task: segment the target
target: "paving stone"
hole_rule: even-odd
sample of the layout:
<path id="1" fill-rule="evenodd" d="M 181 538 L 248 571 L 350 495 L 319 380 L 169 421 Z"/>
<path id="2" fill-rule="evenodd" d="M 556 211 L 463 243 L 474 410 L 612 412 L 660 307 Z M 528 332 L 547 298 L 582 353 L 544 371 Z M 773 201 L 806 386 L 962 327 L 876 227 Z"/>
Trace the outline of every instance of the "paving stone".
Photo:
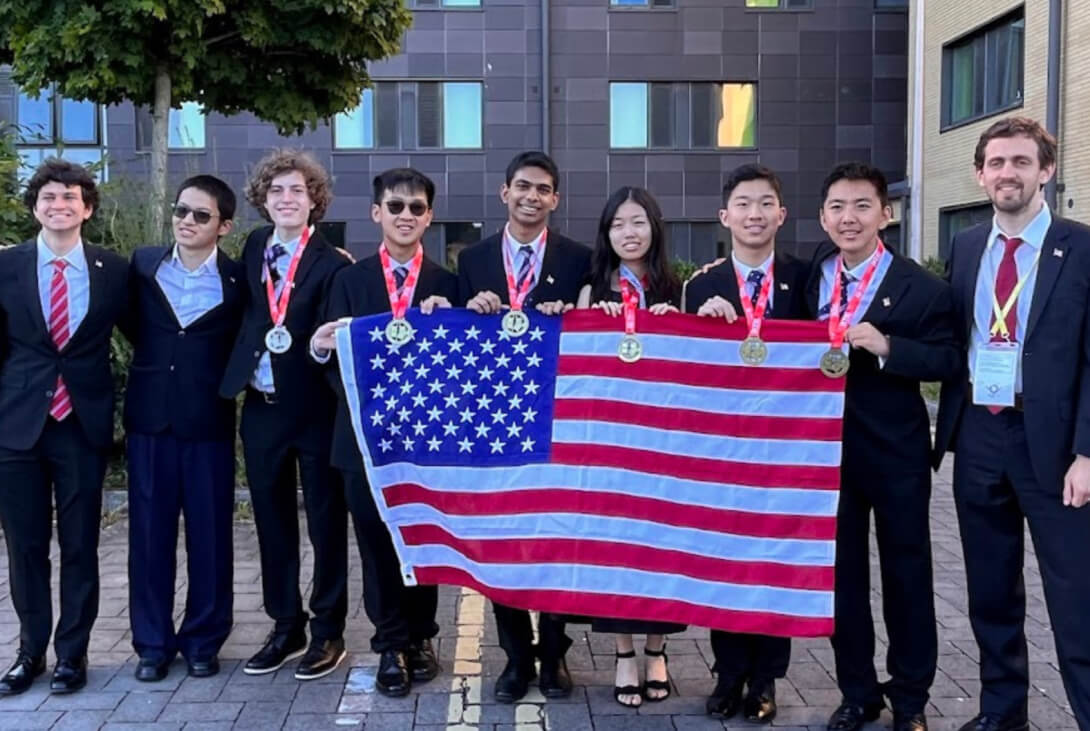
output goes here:
<path id="1" fill-rule="evenodd" d="M 236 726 L 242 729 L 277 729 L 283 725 L 291 706 L 291 701 L 271 702 L 264 702 L 252 701 L 246 703 L 236 721 Z"/>
<path id="2" fill-rule="evenodd" d="M 366 718 L 365 714 L 289 714 L 283 727 L 283 731 L 350 731 L 363 729 Z M 367 731 L 373 731 L 368 724 Z"/>
<path id="3" fill-rule="evenodd" d="M 183 728 L 181 723 L 154 722 L 152 723 L 122 723 L 108 722 L 102 727 L 102 731 L 179 731 Z"/>
<path id="4" fill-rule="evenodd" d="M 29 731 L 33 729 L 49 729 L 62 715 L 62 711 L 22 711 L 0 711 L 0 730 L 7 731 Z"/>
<path id="5" fill-rule="evenodd" d="M 226 721 L 231 723 L 237 718 L 244 704 L 236 702 L 173 702 L 166 705 L 160 717 L 164 721 L 203 722 Z"/>
<path id="6" fill-rule="evenodd" d="M 52 728 L 53 731 L 98 731 L 105 723 L 111 712 L 107 710 L 73 710 L 65 712 Z"/>
<path id="7" fill-rule="evenodd" d="M 156 719 L 170 700 L 172 694 L 168 692 L 133 692 L 127 695 L 108 718 L 112 722 L 150 722 Z"/>

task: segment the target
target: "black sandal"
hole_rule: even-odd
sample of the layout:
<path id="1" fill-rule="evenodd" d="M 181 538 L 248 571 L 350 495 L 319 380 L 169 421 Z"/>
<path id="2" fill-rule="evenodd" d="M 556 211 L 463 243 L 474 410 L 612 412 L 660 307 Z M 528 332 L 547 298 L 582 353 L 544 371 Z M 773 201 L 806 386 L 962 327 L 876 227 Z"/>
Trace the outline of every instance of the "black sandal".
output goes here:
<path id="1" fill-rule="evenodd" d="M 620 686 L 614 685 L 613 690 L 614 698 L 619 705 L 628 708 L 637 708 L 642 704 L 643 690 L 641 686 L 631 685 Z M 615 660 L 624 659 L 634 659 L 636 656 L 634 649 L 627 652 L 615 652 Z M 625 703 L 620 700 L 621 695 L 631 695 L 641 698 L 640 702 L 632 703 Z"/>
<path id="2" fill-rule="evenodd" d="M 642 687 L 641 692 L 645 700 L 652 703 L 661 702 L 669 698 L 672 693 L 671 683 L 668 676 L 665 681 L 655 680 L 645 680 Z M 654 657 L 663 657 L 668 672 L 668 657 L 665 650 L 665 642 L 661 650 L 656 651 L 645 648 L 644 651 L 645 656 Z M 661 696 L 648 696 L 647 690 L 663 690 L 667 693 Z"/>

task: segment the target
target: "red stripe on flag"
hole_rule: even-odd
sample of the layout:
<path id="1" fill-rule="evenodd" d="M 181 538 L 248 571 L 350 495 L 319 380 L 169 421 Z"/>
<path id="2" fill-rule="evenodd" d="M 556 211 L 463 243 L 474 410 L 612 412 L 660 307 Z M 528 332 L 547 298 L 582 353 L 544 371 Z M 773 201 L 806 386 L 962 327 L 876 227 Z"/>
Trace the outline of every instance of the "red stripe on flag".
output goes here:
<path id="1" fill-rule="evenodd" d="M 833 633 L 833 618 L 815 618 L 769 613 L 726 610 L 674 600 L 646 599 L 620 595 L 547 590 L 506 590 L 486 586 L 463 570 L 446 567 L 418 567 L 414 569 L 418 584 L 450 584 L 473 588 L 494 601 L 514 607 L 573 615 L 587 615 L 685 623 L 730 631 L 792 637 L 823 637 Z"/>
<path id="2" fill-rule="evenodd" d="M 615 356 L 582 356 L 561 354 L 558 363 L 558 376 L 598 376 L 630 379 L 647 382 L 675 384 L 688 386 L 746 390 L 841 394 L 844 385 L 825 376 L 816 367 L 808 369 L 709 365 L 696 363 L 681 364 L 671 360 L 644 358 L 634 363 L 625 363 Z"/>
<path id="3" fill-rule="evenodd" d="M 657 428 L 676 429 L 697 433 L 743 438 L 836 441 L 841 439 L 842 419 L 821 418 L 749 416 L 653 406 L 601 399 L 563 399 L 554 401 L 554 419 L 575 420 L 589 419 Z"/>
<path id="4" fill-rule="evenodd" d="M 432 490 L 416 484 L 399 484 L 382 488 L 388 507 L 421 503 L 449 515 L 486 515 L 490 516 L 568 513 L 649 521 L 665 525 L 756 538 L 832 541 L 836 534 L 836 517 L 819 517 L 758 513 L 690 505 L 647 497 L 598 491 L 550 488 L 487 492 L 460 492 Z"/>
<path id="5" fill-rule="evenodd" d="M 715 318 L 673 313 L 662 315 L 652 315 L 644 309 L 637 312 L 636 334 L 656 334 L 740 341 L 748 337 L 748 329 L 743 320 L 730 324 L 721 318 Z M 765 320 L 760 335 L 766 342 L 811 343 L 829 343 L 827 324 L 809 321 Z M 577 310 L 565 314 L 562 323 L 562 332 L 599 332 L 614 333 L 619 337 L 623 335 L 623 318 L 606 315 L 598 310 Z"/>
<path id="6" fill-rule="evenodd" d="M 454 549 L 474 562 L 485 564 L 539 564 L 558 563 L 616 567 L 685 576 L 701 580 L 733 584 L 824 591 L 833 591 L 834 571 L 833 566 L 804 566 L 779 563 L 722 559 L 686 552 L 618 542 L 570 538 L 506 539 L 462 539 L 433 524 L 402 525 L 399 529 L 406 546 L 441 545 Z"/>
<path id="7" fill-rule="evenodd" d="M 832 490 L 839 489 L 839 467 L 831 467 L 749 463 L 674 455 L 653 451 L 622 447 L 575 443 L 554 443 L 551 452 L 551 463 L 573 466 L 598 466 L 640 470 L 647 473 L 666 475 L 682 479 L 692 479 L 718 483 L 728 480 L 734 484 L 774 488 L 781 487 Z"/>

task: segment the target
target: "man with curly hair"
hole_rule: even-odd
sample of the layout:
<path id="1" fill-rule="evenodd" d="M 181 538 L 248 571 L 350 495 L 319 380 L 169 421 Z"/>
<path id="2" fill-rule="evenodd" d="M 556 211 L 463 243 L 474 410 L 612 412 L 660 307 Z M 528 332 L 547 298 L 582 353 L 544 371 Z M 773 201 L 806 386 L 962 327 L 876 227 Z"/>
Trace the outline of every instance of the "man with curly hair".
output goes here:
<path id="1" fill-rule="evenodd" d="M 245 664 L 244 673 L 256 675 L 274 672 L 290 660 L 303 655 L 294 676 L 302 680 L 320 678 L 332 672 L 346 656 L 343 634 L 347 609 L 347 512 L 340 478 L 329 462 L 336 401 L 320 367 L 308 357 L 308 340 L 321 321 L 320 307 L 335 273 L 349 263 L 316 229 L 333 196 L 327 172 L 311 155 L 296 149 L 275 150 L 258 163 L 246 187 L 246 198 L 271 225 L 257 229 L 247 238 L 242 257 L 250 294 L 239 334 L 221 386 L 221 395 L 232 398 L 245 390 L 240 431 L 260 550 L 264 606 L 275 624 L 262 649 Z M 302 487 L 309 536 L 314 550 L 313 586 L 309 603 L 310 644 L 307 640 L 308 615 L 304 609 L 300 589 L 300 558 L 296 470 Z"/>

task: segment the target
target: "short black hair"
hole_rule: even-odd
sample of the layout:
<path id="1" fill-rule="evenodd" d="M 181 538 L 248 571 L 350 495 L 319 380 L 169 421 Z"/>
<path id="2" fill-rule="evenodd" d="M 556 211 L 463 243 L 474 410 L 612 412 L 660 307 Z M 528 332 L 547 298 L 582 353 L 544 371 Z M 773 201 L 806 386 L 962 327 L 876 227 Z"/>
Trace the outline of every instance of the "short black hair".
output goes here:
<path id="1" fill-rule="evenodd" d="M 215 176 L 204 174 L 189 177 L 180 184 L 176 192 L 175 203 L 185 189 L 193 188 L 201 191 L 212 197 L 216 202 L 221 222 L 233 219 L 237 206 L 236 196 L 228 184 Z"/>
<path id="2" fill-rule="evenodd" d="M 773 190 L 778 201 L 782 204 L 783 200 L 782 191 L 782 182 L 776 173 L 766 166 L 755 164 L 746 164 L 733 169 L 723 187 L 722 193 L 724 206 L 726 205 L 734 189 L 741 183 L 756 180 L 766 180 Z"/>
<path id="3" fill-rule="evenodd" d="M 427 176 L 414 168 L 391 168 L 377 175 L 373 180 L 373 203 L 379 206 L 385 193 L 398 188 L 405 188 L 413 192 L 424 192 L 429 209 L 433 206 L 435 194 L 435 183 Z"/>
<path id="4" fill-rule="evenodd" d="M 553 192 L 559 192 L 559 172 L 555 161 L 546 153 L 539 151 L 528 151 L 517 154 L 511 161 L 507 167 L 505 181 L 509 187 L 517 171 L 526 167 L 536 167 L 546 172 L 552 178 Z"/>
<path id="5" fill-rule="evenodd" d="M 67 187 L 80 186 L 83 204 L 97 211 L 99 200 L 99 195 L 96 183 L 90 171 L 82 165 L 56 157 L 49 157 L 39 165 L 28 182 L 23 199 L 28 210 L 33 214 L 41 188 L 52 182 L 61 183 Z"/>
<path id="6" fill-rule="evenodd" d="M 839 164 L 828 174 L 822 184 L 821 195 L 822 207 L 826 202 L 830 188 L 836 183 L 842 180 L 857 181 L 866 181 L 873 185 L 880 202 L 883 207 L 889 206 L 888 182 L 884 174 L 877 168 L 865 162 L 852 161 Z"/>

